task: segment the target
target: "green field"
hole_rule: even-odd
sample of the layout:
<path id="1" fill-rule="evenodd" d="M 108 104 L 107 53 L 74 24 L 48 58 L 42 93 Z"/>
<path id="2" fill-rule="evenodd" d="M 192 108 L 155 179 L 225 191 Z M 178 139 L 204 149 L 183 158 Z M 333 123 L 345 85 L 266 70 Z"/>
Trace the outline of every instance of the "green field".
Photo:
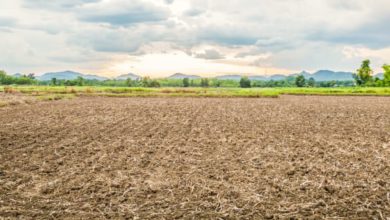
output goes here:
<path id="1" fill-rule="evenodd" d="M 98 96 L 121 97 L 254 97 L 270 97 L 275 98 L 281 95 L 330 95 L 337 96 L 341 95 L 350 96 L 390 96 L 390 88 L 366 87 L 331 88 L 251 88 L 247 89 L 239 88 L 153 88 L 119 87 L 73 87 L 51 86 L 0 86 L 0 92 L 11 93 L 19 93 L 41 97 L 51 97 L 54 99 L 61 99 L 61 97 L 82 96 Z"/>

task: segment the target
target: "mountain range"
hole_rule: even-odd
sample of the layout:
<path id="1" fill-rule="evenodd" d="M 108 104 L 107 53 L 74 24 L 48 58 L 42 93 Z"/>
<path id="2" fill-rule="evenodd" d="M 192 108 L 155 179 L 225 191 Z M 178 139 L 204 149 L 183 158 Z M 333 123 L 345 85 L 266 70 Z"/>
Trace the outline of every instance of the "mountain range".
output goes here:
<path id="1" fill-rule="evenodd" d="M 336 72 L 328 70 L 320 70 L 316 72 L 315 73 L 311 73 L 304 71 L 300 73 L 293 74 L 287 75 L 278 74 L 272 75 L 255 75 L 249 76 L 247 77 L 251 80 L 261 80 L 265 81 L 270 80 L 282 80 L 292 76 L 293 77 L 300 75 L 306 76 L 304 77 L 308 79 L 313 78 L 317 81 L 326 81 L 337 80 L 341 81 L 346 80 L 353 80 L 352 74 L 354 73 L 350 72 Z M 226 75 L 216 76 L 215 78 L 222 80 L 239 80 L 246 74 L 236 74 L 234 75 Z M 190 77 L 183 74 L 180 74 L 180 78 L 188 78 Z M 191 75 L 191 77 L 195 77 L 200 78 L 199 76 L 195 76 Z"/>
<path id="2" fill-rule="evenodd" d="M 346 80 L 353 80 L 352 72 L 337 72 L 329 70 L 320 70 L 314 73 L 310 73 L 305 71 L 299 73 L 287 75 L 278 74 L 272 75 L 256 75 L 248 76 L 249 79 L 254 80 L 282 80 L 288 77 L 294 77 L 299 75 L 303 75 L 306 79 L 313 78 L 317 81 L 326 81 L 337 80 L 341 81 Z M 51 72 L 35 77 L 39 80 L 44 81 L 48 81 L 54 78 L 61 80 L 73 80 L 81 77 L 85 79 L 102 81 L 111 79 L 107 77 L 90 74 L 85 74 L 67 70 L 69 71 L 57 72 Z M 181 73 L 176 73 L 166 78 L 171 79 L 182 79 L 186 78 L 193 79 L 198 79 L 202 76 L 193 75 L 189 75 Z M 246 74 L 236 74 L 234 75 L 226 75 L 216 76 L 215 79 L 226 80 L 240 80 Z M 112 79 L 119 80 L 124 80 L 129 79 L 136 80 L 142 78 L 141 76 L 133 73 L 129 73 L 127 74 L 121 75 Z M 376 77 L 383 78 L 383 73 L 378 74 L 374 76 Z M 12 76 L 19 77 L 23 75 L 19 73 L 17 73 Z"/>
<path id="3" fill-rule="evenodd" d="M 109 79 L 109 78 L 101 76 L 93 75 L 89 75 L 76 72 L 72 71 L 65 71 L 63 72 L 54 72 L 46 73 L 40 76 L 37 76 L 36 78 L 41 81 L 48 81 L 52 79 L 52 78 L 56 78 L 58 80 L 73 80 L 78 78 L 79 77 L 83 77 L 81 78 L 92 80 L 96 80 L 103 81 Z"/>
<path id="4" fill-rule="evenodd" d="M 119 80 L 125 80 L 129 79 L 133 80 L 137 80 L 143 77 L 140 76 L 132 73 L 127 73 L 129 74 L 124 74 L 119 76 L 114 79 Z"/>
<path id="5" fill-rule="evenodd" d="M 171 79 L 182 79 L 186 78 L 191 79 L 198 79 L 202 77 L 195 75 L 188 75 L 180 73 L 176 73 L 166 78 Z"/>

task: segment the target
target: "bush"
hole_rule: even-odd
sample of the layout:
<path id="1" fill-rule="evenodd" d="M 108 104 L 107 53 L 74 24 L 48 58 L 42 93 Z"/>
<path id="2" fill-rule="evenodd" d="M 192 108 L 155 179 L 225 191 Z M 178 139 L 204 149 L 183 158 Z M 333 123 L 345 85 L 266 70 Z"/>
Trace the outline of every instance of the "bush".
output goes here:
<path id="1" fill-rule="evenodd" d="M 250 88 L 251 86 L 251 82 L 249 78 L 247 77 L 242 77 L 240 80 L 240 87 L 243 88 Z"/>
<path id="2" fill-rule="evenodd" d="M 304 87 L 306 83 L 306 80 L 304 76 L 302 75 L 300 75 L 296 77 L 295 81 L 295 85 L 298 87 Z"/>

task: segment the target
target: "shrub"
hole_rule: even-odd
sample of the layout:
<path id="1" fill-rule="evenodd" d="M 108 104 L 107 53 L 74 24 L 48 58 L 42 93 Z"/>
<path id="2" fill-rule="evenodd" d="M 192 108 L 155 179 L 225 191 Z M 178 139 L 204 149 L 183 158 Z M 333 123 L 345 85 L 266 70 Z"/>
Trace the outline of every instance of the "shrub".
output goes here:
<path id="1" fill-rule="evenodd" d="M 5 86 L 4 88 L 4 92 L 7 93 L 14 93 L 17 91 L 12 88 L 13 87 L 7 86 Z"/>
<path id="2" fill-rule="evenodd" d="M 247 77 L 242 77 L 240 80 L 240 87 L 243 88 L 250 88 L 251 86 L 251 82 L 249 78 Z"/>

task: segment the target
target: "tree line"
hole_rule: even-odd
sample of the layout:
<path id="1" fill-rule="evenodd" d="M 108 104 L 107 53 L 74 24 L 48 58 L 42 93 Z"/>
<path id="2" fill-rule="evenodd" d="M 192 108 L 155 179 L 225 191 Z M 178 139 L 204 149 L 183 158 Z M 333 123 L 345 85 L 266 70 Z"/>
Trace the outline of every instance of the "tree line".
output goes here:
<path id="1" fill-rule="evenodd" d="M 40 81 L 36 79 L 34 74 L 23 75 L 18 77 L 7 75 L 4 71 L 0 71 L 0 85 L 39 85 L 62 86 L 99 86 L 122 87 L 226 87 L 236 88 L 238 87 L 245 88 L 258 87 L 256 88 L 277 87 L 345 87 L 360 86 L 381 87 L 390 86 L 390 65 L 383 65 L 384 75 L 383 80 L 373 76 L 373 70 L 371 69 L 369 60 L 364 60 L 359 68 L 353 76 L 353 80 L 339 81 L 335 80 L 327 81 L 317 81 L 313 78 L 306 79 L 303 75 L 293 76 L 287 76 L 286 78 L 279 80 L 251 80 L 247 77 L 242 77 L 239 81 L 230 79 L 205 78 L 195 79 L 186 78 L 182 79 L 153 79 L 149 77 L 145 77 L 135 80 L 131 79 L 123 80 L 105 80 L 103 81 L 87 79 L 81 77 L 71 80 L 65 80 L 53 78 L 48 81 Z"/>

